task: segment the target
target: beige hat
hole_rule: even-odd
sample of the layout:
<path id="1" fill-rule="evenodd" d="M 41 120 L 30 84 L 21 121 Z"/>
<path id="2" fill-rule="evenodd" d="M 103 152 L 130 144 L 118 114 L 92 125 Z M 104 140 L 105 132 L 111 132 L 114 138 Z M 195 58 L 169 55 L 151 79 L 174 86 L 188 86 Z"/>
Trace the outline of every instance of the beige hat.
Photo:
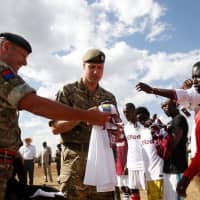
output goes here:
<path id="1" fill-rule="evenodd" d="M 104 63 L 105 61 L 105 55 L 101 50 L 97 49 L 89 49 L 84 55 L 82 59 L 84 63 Z"/>

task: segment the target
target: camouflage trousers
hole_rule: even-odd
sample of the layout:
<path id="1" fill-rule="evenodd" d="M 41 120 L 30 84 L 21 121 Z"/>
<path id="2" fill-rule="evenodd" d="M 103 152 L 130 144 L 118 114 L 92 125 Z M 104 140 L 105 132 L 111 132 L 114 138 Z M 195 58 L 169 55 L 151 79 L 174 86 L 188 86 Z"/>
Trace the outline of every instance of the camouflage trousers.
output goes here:
<path id="1" fill-rule="evenodd" d="M 13 171 L 13 166 L 5 164 L 4 166 L 4 164 L 0 164 L 0 200 L 4 200 L 5 196 L 6 189 L 8 180 L 10 179 L 8 178 L 11 178 Z"/>
<path id="2" fill-rule="evenodd" d="M 87 152 L 73 150 L 66 147 L 63 147 L 61 155 L 61 167 L 60 178 L 59 176 L 61 186 L 60 191 L 62 191 L 65 195 L 65 197 L 69 200 L 113 200 L 114 196 L 112 192 L 103 192 L 97 193 L 96 191 L 96 187 L 84 185 L 83 182 L 84 177 L 85 173 L 85 169 L 87 156 Z"/>

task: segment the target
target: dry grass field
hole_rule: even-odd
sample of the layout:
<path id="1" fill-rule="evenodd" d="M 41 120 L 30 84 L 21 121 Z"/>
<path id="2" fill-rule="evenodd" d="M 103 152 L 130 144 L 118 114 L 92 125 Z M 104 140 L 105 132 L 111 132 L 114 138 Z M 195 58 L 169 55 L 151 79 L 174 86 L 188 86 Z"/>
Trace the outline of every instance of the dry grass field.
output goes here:
<path id="1" fill-rule="evenodd" d="M 36 163 L 35 169 L 34 180 L 34 184 L 41 184 L 39 185 L 46 184 L 47 186 L 51 186 L 56 188 L 59 189 L 59 184 L 57 182 L 57 175 L 56 170 L 55 163 L 52 163 L 52 168 L 53 182 L 44 182 L 43 177 L 42 167 L 38 168 L 37 164 Z M 188 196 L 187 197 L 185 200 L 200 200 L 200 179 L 199 177 L 195 177 L 195 179 L 191 182 L 187 191 Z M 142 200 L 147 200 L 145 192 L 141 192 L 142 198 Z"/>
<path id="2" fill-rule="evenodd" d="M 34 184 L 37 185 L 41 185 L 45 184 L 45 185 L 53 187 L 59 189 L 59 184 L 57 182 L 57 176 L 56 167 L 55 163 L 52 163 L 51 168 L 52 170 L 53 182 L 44 182 L 43 170 L 42 167 L 38 167 L 37 163 L 36 165 L 35 163 L 34 179 Z"/>

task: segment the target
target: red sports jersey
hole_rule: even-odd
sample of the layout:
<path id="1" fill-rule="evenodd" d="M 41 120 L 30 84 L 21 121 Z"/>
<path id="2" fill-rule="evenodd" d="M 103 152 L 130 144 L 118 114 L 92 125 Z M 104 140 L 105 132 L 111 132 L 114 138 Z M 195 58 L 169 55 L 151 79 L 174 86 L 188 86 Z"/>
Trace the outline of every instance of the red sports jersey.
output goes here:
<path id="1" fill-rule="evenodd" d="M 191 163 L 187 169 L 185 170 L 184 175 L 185 176 L 189 178 L 190 180 L 196 175 L 200 173 L 200 111 L 196 114 L 195 118 L 196 126 L 195 132 L 196 136 L 196 144 L 197 150 L 195 155 L 194 158 L 193 158 Z"/>

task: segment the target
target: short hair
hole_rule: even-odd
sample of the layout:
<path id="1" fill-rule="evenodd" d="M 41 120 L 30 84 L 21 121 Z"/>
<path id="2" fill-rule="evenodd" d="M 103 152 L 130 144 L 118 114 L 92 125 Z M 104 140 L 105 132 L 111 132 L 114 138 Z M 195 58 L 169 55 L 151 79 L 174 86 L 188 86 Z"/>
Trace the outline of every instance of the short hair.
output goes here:
<path id="1" fill-rule="evenodd" d="M 168 104 L 170 104 L 170 103 L 174 105 L 174 106 L 178 108 L 179 104 L 177 104 L 177 102 L 173 99 L 169 99 L 165 100 L 162 104 L 161 102 L 161 108 L 162 108 Z"/>
<path id="2" fill-rule="evenodd" d="M 141 106 L 141 107 L 136 108 L 136 115 L 141 113 L 145 114 L 149 117 L 150 117 L 150 113 L 146 107 Z"/>
<path id="3" fill-rule="evenodd" d="M 200 61 L 196 62 L 193 66 L 194 67 L 200 67 Z"/>
<path id="4" fill-rule="evenodd" d="M 47 142 L 45 141 L 42 143 L 43 147 L 46 147 L 47 146 Z"/>
<path id="5" fill-rule="evenodd" d="M 125 106 L 124 110 L 125 109 L 131 109 L 135 110 L 135 105 L 134 104 L 129 102 L 130 103 L 126 103 Z"/>

